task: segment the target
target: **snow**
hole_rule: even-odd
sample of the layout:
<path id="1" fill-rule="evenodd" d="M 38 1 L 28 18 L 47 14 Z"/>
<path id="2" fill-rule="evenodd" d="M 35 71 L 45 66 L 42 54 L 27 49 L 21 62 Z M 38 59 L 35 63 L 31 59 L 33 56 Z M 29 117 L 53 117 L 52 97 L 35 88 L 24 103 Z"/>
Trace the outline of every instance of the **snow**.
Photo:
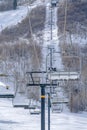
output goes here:
<path id="1" fill-rule="evenodd" d="M 31 115 L 29 112 L 29 110 L 25 110 L 22 108 L 13 108 L 12 103 L 11 105 L 11 101 L 5 100 L 0 100 L 0 130 L 11 130 L 9 129 L 16 130 L 29 130 L 27 129 L 32 130 L 37 130 L 35 129 L 41 130 L 40 127 L 41 129 L 40 120 L 40 115 Z M 76 114 L 67 112 L 59 113 L 52 113 L 51 111 L 51 130 L 59 130 L 57 129 L 66 130 L 87 130 L 87 113 Z M 46 130 L 47 130 L 47 109 L 46 111 Z"/>
<path id="2" fill-rule="evenodd" d="M 15 25 L 19 22 L 21 22 L 21 20 L 25 18 L 27 14 L 27 7 L 22 7 L 18 8 L 18 9 L 14 11 L 14 10 L 4 12 L 0 12 L 0 31 L 1 31 L 7 27 L 9 27 L 13 25 Z"/>
<path id="3" fill-rule="evenodd" d="M 67 43 L 72 43 L 70 44 L 74 43 L 72 44 L 78 44 L 80 46 L 85 46 L 83 45 L 87 44 L 87 37 L 85 35 L 83 36 L 76 34 L 71 34 L 71 36 L 67 34 L 67 39 L 66 37 Z"/>
<path id="4" fill-rule="evenodd" d="M 52 126 L 51 129 L 54 130 L 55 130 L 55 128 L 63 130 L 86 130 L 87 128 L 87 123 L 86 125 L 87 118 L 86 120 L 87 116 L 87 113 L 84 118 L 83 114 L 74 114 L 70 113 L 72 114 L 66 113 L 62 113 L 60 114 L 53 114 L 52 119 L 51 117 L 52 122 Z M 58 117 L 59 118 L 56 117 L 57 115 Z"/>
<path id="5" fill-rule="evenodd" d="M 74 34 L 72 36 L 71 34 L 72 43 L 75 43 L 81 46 L 87 44 L 87 37 L 82 36 L 82 38 L 80 35 Z"/>
<path id="6" fill-rule="evenodd" d="M 1 118 L 0 123 L 0 130 L 11 130 L 9 129 L 16 130 L 21 130 L 19 129 L 23 130 L 27 130 L 29 129 L 34 130 L 39 127 L 37 126 L 40 125 L 40 118 L 37 117 L 39 116 L 31 116 L 29 113 L 29 109 L 28 111 L 21 108 L 13 108 L 11 102 L 9 101 L 2 101 L 1 104 L 2 102 L 1 106 L 3 107 L 0 107 L 0 116 L 1 116 L 0 120 Z M 33 121 L 33 126 L 32 124 Z"/>
<path id="7" fill-rule="evenodd" d="M 23 96 L 20 100 L 20 95 L 17 95 L 17 96 L 14 101 L 11 99 L 0 99 L 0 130 L 37 130 L 41 130 L 41 115 L 31 115 L 29 110 L 21 108 L 15 108 L 14 109 L 13 104 L 16 100 L 16 103 L 20 103 L 19 102 L 24 104 L 25 102 L 26 104 L 28 103 L 28 99 L 27 99 L 24 97 Z M 63 105 L 63 112 L 61 113 L 52 113 L 52 110 L 51 113 L 51 130 L 87 130 L 87 114 L 86 112 L 82 113 L 70 113 L 69 110 L 67 110 L 65 105 Z M 0 31 L 6 27 L 9 27 L 14 25 L 21 21 L 27 14 L 27 8 L 23 7 L 20 8 L 14 11 L 9 11 L 1 13 L 0 14 L 0 27 L 1 25 Z M 54 20 L 53 33 L 54 38 L 51 42 L 50 38 L 50 24 L 49 26 L 50 21 L 48 20 L 49 18 L 50 13 L 49 10 L 50 10 L 49 3 L 47 3 L 47 8 L 46 8 L 48 12 L 46 17 L 46 21 L 44 33 L 44 39 L 45 47 L 47 47 L 52 41 L 52 44 L 57 42 L 57 44 L 55 46 L 56 49 L 58 46 L 59 43 L 56 41 L 58 41 L 57 35 L 57 31 L 56 20 Z M 11 86 L 8 91 L 4 86 L 7 86 L 3 83 L 0 83 L 0 93 L 3 93 L 14 92 L 13 88 Z M 46 130 L 48 130 L 48 117 L 47 108 L 46 111 Z M 58 64 L 59 64 L 58 69 L 60 68 L 62 63 L 61 62 L 61 58 L 59 53 L 57 56 L 60 57 L 57 63 Z M 54 18 L 56 18 L 56 13 L 57 11 L 55 7 L 54 14 Z M 60 51 L 60 47 L 59 50 L 55 50 L 58 51 Z M 55 66 L 56 64 L 56 63 L 54 64 Z M 46 53 L 46 48 L 45 51 Z M 18 102 L 17 101 L 18 99 Z"/>
<path id="8" fill-rule="evenodd" d="M 0 12 L 0 32 L 7 27 L 10 27 L 18 24 L 19 23 L 27 16 L 28 10 L 29 8 L 29 11 L 39 5 L 43 5 L 42 4 L 41 0 L 37 1 L 36 1 L 30 6 L 21 6 L 19 7 L 15 10 L 8 11 Z M 4 86 L 1 88 L 4 89 L 2 88 L 7 86 L 6 85 L 6 84 L 2 82 L 0 82 L 0 86 Z"/>
<path id="9" fill-rule="evenodd" d="M 42 2 L 39 0 L 38 2 L 36 1 L 33 5 L 29 6 L 21 6 L 19 7 L 15 10 L 8 11 L 2 12 L 0 12 L 0 31 L 1 31 L 7 27 L 10 27 L 17 24 L 23 20 L 21 19 L 23 19 L 27 16 L 28 10 L 29 8 L 29 11 L 34 8 L 38 6 L 38 5 L 42 5 Z"/>
<path id="10" fill-rule="evenodd" d="M 29 99 L 26 99 L 28 98 L 24 95 L 17 93 L 14 99 L 13 104 L 16 105 L 29 105 Z"/>
<path id="11" fill-rule="evenodd" d="M 46 13 L 47 11 L 46 16 L 45 26 L 44 33 L 44 45 L 47 49 L 42 50 L 45 52 L 44 56 L 45 58 L 44 57 L 45 61 L 44 62 L 46 65 L 45 60 L 46 62 L 46 58 L 48 54 L 47 52 L 48 52 L 50 53 L 48 48 L 53 48 L 54 50 L 53 49 L 54 53 L 52 55 L 52 67 L 57 69 L 58 70 L 62 70 L 63 68 L 63 66 L 60 52 L 59 41 L 58 34 L 57 19 L 57 7 L 56 7 L 51 10 L 51 6 L 52 5 L 48 4 L 46 6 Z M 47 60 L 47 61 L 48 62 L 50 58 L 50 55 Z M 51 66 L 47 63 L 47 67 L 49 66 Z M 52 20 L 51 19 L 51 14 L 52 16 Z M 52 22 L 52 26 L 51 23 L 51 21 Z M 52 33 L 51 31 L 52 28 Z"/>
<path id="12" fill-rule="evenodd" d="M 0 84 L 0 95 L 7 94 L 14 94 L 14 88 L 11 86 L 5 84 L 3 85 L 2 81 Z M 6 86 L 9 86 L 9 89 L 6 89 Z M 2 85 L 1 86 L 1 84 L 2 84 Z"/>
<path id="13" fill-rule="evenodd" d="M 5 87 L 6 85 L 4 83 L 0 82 L 0 86 Z"/>

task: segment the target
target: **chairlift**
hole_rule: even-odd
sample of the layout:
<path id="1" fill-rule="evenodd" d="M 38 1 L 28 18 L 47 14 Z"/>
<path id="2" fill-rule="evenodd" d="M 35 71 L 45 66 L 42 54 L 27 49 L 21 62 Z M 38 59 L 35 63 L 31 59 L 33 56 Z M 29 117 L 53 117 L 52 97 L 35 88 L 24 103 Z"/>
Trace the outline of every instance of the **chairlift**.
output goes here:
<path id="1" fill-rule="evenodd" d="M 30 103 L 28 107 L 29 110 L 31 115 L 39 115 L 41 113 L 40 108 L 37 104 L 34 104 Z"/>
<path id="2" fill-rule="evenodd" d="M 52 106 L 52 112 L 54 112 L 58 113 L 63 111 L 63 105 L 61 103 L 55 102 L 57 103 L 54 103 L 50 106 Z"/>
<path id="3" fill-rule="evenodd" d="M 33 108 L 30 112 L 31 115 L 39 115 L 41 113 L 40 109 L 36 108 L 34 110 Z"/>
<path id="4" fill-rule="evenodd" d="M 60 104 L 65 103 L 66 104 L 70 101 L 67 100 L 65 101 L 59 101 L 55 102 L 57 101 L 53 102 L 51 103 L 53 104 Z"/>
<path id="5" fill-rule="evenodd" d="M 70 101 L 67 99 L 63 99 L 59 98 L 61 99 L 57 98 L 56 98 L 52 99 L 51 105 L 52 107 L 52 112 L 57 112 L 55 113 L 59 112 L 58 113 L 63 111 L 63 104 L 66 104 Z"/>
<path id="6" fill-rule="evenodd" d="M 51 94 L 51 99 L 56 98 L 57 97 L 56 93 L 51 93 L 52 95 Z"/>
<path id="7" fill-rule="evenodd" d="M 52 7 L 56 7 L 57 5 L 57 0 L 51 0 L 51 3 Z"/>
<path id="8" fill-rule="evenodd" d="M 35 106 L 31 106 L 27 105 L 23 108 L 26 109 L 35 109 Z"/>
<path id="9" fill-rule="evenodd" d="M 29 106 L 30 105 L 20 104 L 14 104 L 13 107 L 18 108 L 24 108 Z"/>
<path id="10" fill-rule="evenodd" d="M 23 102 L 24 99 L 21 100 L 21 103 L 20 100 L 17 102 L 17 100 L 19 97 L 17 97 L 17 99 L 16 99 L 16 95 L 13 101 L 13 106 L 14 108 L 24 108 L 29 106 L 28 102 Z M 22 97 L 20 97 L 21 99 Z M 16 100 L 16 101 L 15 101 Z"/>
<path id="11" fill-rule="evenodd" d="M 70 101 L 67 99 L 65 99 L 53 98 L 51 103 L 53 104 L 57 104 L 68 103 Z"/>
<path id="12" fill-rule="evenodd" d="M 25 108 L 29 107 L 29 104 L 28 103 L 20 102 L 16 102 L 18 101 L 14 102 L 13 103 L 13 107 L 16 108 Z"/>
<path id="13" fill-rule="evenodd" d="M 14 98 L 14 94 L 0 94 L 0 98 Z"/>
<path id="14" fill-rule="evenodd" d="M 13 103 L 13 106 L 14 108 L 25 108 L 25 107 L 28 107 L 30 105 L 28 104 L 29 103 L 24 101 L 25 100 L 25 97 L 22 99 L 22 95 L 24 94 L 24 92 L 20 92 L 20 91 L 18 92 L 18 87 L 16 88 L 16 90 L 15 90 L 15 97 L 12 103 Z M 21 101 L 16 99 L 17 99 L 21 98 Z M 18 95 L 17 94 L 18 94 Z M 18 96 L 18 97 L 17 97 Z M 17 102 L 18 101 L 18 102 Z"/>

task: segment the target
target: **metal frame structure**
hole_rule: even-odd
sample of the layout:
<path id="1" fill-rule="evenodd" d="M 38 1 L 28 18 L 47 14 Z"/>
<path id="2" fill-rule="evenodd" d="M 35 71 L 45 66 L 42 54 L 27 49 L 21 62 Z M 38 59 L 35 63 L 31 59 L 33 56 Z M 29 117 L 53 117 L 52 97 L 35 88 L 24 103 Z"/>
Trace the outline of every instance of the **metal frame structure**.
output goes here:
<path id="1" fill-rule="evenodd" d="M 59 72 L 54 72 L 48 73 L 48 79 L 51 80 L 77 80 L 81 77 L 80 76 L 79 72 L 74 72 L 66 71 L 68 72 L 64 71 L 57 71 Z"/>
<path id="2" fill-rule="evenodd" d="M 45 130 L 45 90 L 46 86 L 51 86 L 49 85 L 54 86 L 58 85 L 57 84 L 46 80 L 47 74 L 47 72 L 45 71 L 30 71 L 32 72 L 27 72 L 27 75 L 28 73 L 31 80 L 29 80 L 30 82 L 26 85 L 31 87 L 32 86 L 40 86 L 41 88 L 41 130 Z M 37 80 L 35 83 L 35 77 L 34 78 L 35 74 L 37 74 L 37 77 L 36 78 L 39 78 L 40 79 L 38 83 Z M 49 99 L 49 105 L 50 103 L 50 97 Z M 49 106 L 48 109 L 50 108 Z M 39 73 L 39 77 L 38 75 Z M 50 116 L 49 117 L 50 119 Z"/>
<path id="3" fill-rule="evenodd" d="M 14 94 L 0 94 L 0 98 L 14 98 L 15 97 Z"/>
<path id="4" fill-rule="evenodd" d="M 41 130 L 45 130 L 45 87 L 48 86 L 53 86 L 53 87 L 58 85 L 57 82 L 53 82 L 54 79 L 55 81 L 55 78 L 54 78 L 52 80 L 51 75 L 54 74 L 54 76 L 55 77 L 55 71 L 54 73 L 50 72 L 48 73 L 45 71 L 30 71 L 32 72 L 27 72 L 27 75 L 28 73 L 31 80 L 29 80 L 29 84 L 28 82 L 27 87 L 30 86 L 30 87 L 35 86 L 40 86 L 41 88 Z M 48 126 L 49 130 L 50 130 L 50 95 L 48 92 L 48 115 L 49 113 L 48 120 Z M 56 72 L 56 74 L 58 74 L 56 78 L 56 80 L 60 80 L 61 79 L 61 81 L 63 77 L 63 79 L 64 81 L 64 76 L 62 77 L 60 78 L 58 77 L 61 76 L 62 75 L 62 71 L 60 74 L 60 72 Z M 69 78 L 70 75 L 72 75 L 72 72 L 66 72 L 64 73 L 65 77 L 65 81 L 67 76 L 68 76 L 68 78 L 70 81 L 71 77 Z M 79 79 L 79 75 L 76 71 L 75 73 L 74 71 L 73 76 L 75 75 L 77 77 L 73 78 L 72 79 L 72 80 Z M 37 74 L 37 77 L 36 78 L 40 78 L 39 79 L 38 83 L 37 81 L 35 81 L 35 76 L 34 78 L 35 74 Z M 46 78 L 48 76 L 49 77 L 47 82 Z M 45 80 L 43 79 L 41 78 L 45 78 Z M 38 75 L 39 73 L 39 77 Z"/>
<path id="5" fill-rule="evenodd" d="M 20 107 L 23 108 L 29 107 L 29 105 L 20 104 L 16 104 L 14 105 L 13 106 L 13 107 L 18 108 Z"/>

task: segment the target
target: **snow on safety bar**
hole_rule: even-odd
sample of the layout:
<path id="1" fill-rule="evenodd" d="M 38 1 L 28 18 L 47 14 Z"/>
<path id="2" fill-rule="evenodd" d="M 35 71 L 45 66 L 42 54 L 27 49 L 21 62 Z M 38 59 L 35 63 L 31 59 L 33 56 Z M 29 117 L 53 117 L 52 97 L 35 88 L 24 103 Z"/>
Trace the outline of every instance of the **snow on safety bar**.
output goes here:
<path id="1" fill-rule="evenodd" d="M 79 72 L 68 72 L 64 71 L 60 71 L 58 72 L 54 72 L 48 73 L 48 79 L 51 80 L 75 80 L 80 78 L 80 76 Z"/>

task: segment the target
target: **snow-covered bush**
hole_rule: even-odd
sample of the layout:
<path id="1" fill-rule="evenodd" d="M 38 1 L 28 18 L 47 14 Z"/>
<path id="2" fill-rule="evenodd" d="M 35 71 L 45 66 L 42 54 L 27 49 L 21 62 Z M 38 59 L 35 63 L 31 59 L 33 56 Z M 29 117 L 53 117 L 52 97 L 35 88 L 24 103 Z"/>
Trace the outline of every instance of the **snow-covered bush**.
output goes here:
<path id="1" fill-rule="evenodd" d="M 20 88 L 18 89 L 20 93 L 25 92 L 26 86 L 26 85 L 28 82 L 26 79 L 26 73 L 27 71 L 31 71 L 32 69 L 35 70 L 40 67 L 40 65 L 42 61 L 42 55 L 41 46 L 38 45 L 36 41 L 32 40 L 31 39 L 29 43 L 27 40 L 22 40 L 22 39 L 18 41 L 13 44 L 7 44 L 5 43 L 3 44 L 4 45 L 0 44 L 0 48 L 1 49 L 0 54 L 0 72 L 3 73 L 7 74 L 14 75 L 16 84 L 17 85 L 15 86 Z M 35 88 L 35 90 L 33 91 L 31 87 L 31 92 L 33 92 L 35 92 L 31 94 L 32 96 L 32 98 L 34 98 L 38 99 L 37 95 L 39 95 L 36 93 L 39 93 L 39 90 Z M 35 44 L 35 48 L 34 50 L 34 46 Z"/>
<path id="2" fill-rule="evenodd" d="M 61 43 L 60 46 L 61 47 L 62 59 L 63 65 L 64 63 L 65 70 L 68 70 L 71 71 L 69 70 L 74 71 L 80 71 L 80 55 L 79 48 L 77 44 Z"/>
<path id="3" fill-rule="evenodd" d="M 31 4 L 37 0 L 18 0 L 18 5 L 25 5 L 28 4 L 26 5 Z"/>
<path id="4" fill-rule="evenodd" d="M 77 82 L 74 81 L 70 82 L 66 83 L 68 82 L 65 83 L 65 87 L 64 87 L 66 92 L 70 94 L 69 95 L 70 103 L 69 102 L 70 109 L 72 112 L 76 112 L 85 110 L 87 107 L 87 95 L 86 97 L 87 93 L 87 45 L 83 46 L 83 49 L 79 48 L 76 44 L 72 43 L 74 44 L 61 44 L 61 49 L 63 53 L 62 56 L 63 63 L 65 68 L 63 69 L 70 71 L 77 71 L 81 72 L 81 77 L 79 81 Z"/>
<path id="5" fill-rule="evenodd" d="M 77 24 L 79 23 L 85 26 L 86 28 L 87 22 L 87 14 L 86 16 L 87 12 L 87 1 L 84 2 L 84 0 L 80 1 L 82 0 L 78 1 L 80 0 L 75 0 L 75 2 L 70 2 L 72 1 L 67 2 L 67 8 L 66 23 L 66 31 L 69 30 L 73 33 L 75 33 L 77 30 Z M 62 32 L 63 34 L 64 30 L 65 18 L 65 1 L 63 2 L 62 3 L 58 9 L 58 26 L 59 32 Z M 79 31 L 78 33 L 80 33 Z"/>

